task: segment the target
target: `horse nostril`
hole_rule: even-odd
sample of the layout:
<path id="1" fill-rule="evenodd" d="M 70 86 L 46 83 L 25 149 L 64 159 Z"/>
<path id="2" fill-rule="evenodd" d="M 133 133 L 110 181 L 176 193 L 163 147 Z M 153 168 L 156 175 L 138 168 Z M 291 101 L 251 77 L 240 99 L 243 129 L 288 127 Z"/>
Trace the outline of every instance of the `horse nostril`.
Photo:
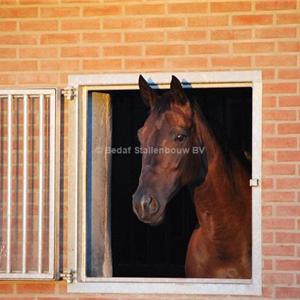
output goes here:
<path id="1" fill-rule="evenodd" d="M 150 196 L 146 195 L 148 196 L 143 196 L 142 200 L 141 201 L 142 210 L 144 211 L 148 211 L 149 213 L 153 214 L 157 212 L 159 208 L 159 204 L 157 200 L 154 197 Z"/>

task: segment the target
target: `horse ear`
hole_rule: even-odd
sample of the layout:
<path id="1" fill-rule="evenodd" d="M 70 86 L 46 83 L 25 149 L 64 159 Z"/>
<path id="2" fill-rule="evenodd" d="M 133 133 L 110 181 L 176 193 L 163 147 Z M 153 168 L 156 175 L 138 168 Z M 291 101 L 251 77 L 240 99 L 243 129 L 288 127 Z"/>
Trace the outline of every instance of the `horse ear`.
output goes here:
<path id="1" fill-rule="evenodd" d="M 176 97 L 175 100 L 179 100 L 180 105 L 181 104 L 185 104 L 187 101 L 188 100 L 185 94 L 181 84 L 179 80 L 176 76 L 172 75 L 172 79 L 170 84 L 171 90 L 175 93 Z"/>
<path id="2" fill-rule="evenodd" d="M 146 106 L 150 107 L 151 109 L 154 107 L 157 100 L 157 97 L 155 93 L 149 85 L 142 75 L 140 75 L 139 78 L 139 87 L 141 96 Z"/>

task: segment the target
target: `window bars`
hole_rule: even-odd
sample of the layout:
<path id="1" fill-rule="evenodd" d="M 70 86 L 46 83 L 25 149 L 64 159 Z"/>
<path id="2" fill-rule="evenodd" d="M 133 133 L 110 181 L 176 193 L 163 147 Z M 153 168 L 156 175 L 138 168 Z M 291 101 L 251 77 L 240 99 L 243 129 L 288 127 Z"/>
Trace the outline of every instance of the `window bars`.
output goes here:
<path id="1" fill-rule="evenodd" d="M 0 90 L 0 279 L 49 279 L 54 277 L 54 257 L 55 247 L 54 243 L 55 215 L 55 155 L 56 93 L 55 89 L 38 89 L 34 90 Z"/>

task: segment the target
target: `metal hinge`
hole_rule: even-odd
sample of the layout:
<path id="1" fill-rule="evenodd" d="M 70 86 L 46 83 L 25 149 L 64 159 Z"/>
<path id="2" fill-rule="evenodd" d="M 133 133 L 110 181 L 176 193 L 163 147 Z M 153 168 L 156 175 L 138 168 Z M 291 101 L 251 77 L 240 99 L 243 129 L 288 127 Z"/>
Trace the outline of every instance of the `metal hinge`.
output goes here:
<path id="1" fill-rule="evenodd" d="M 66 282 L 68 283 L 73 283 L 73 282 L 75 279 L 75 271 L 71 270 L 67 272 L 65 272 L 60 274 L 60 279 L 68 281 Z"/>
<path id="2" fill-rule="evenodd" d="M 253 187 L 259 186 L 259 179 L 255 178 L 253 178 L 249 180 L 249 184 L 252 188 Z"/>
<path id="3" fill-rule="evenodd" d="M 69 86 L 63 89 L 62 90 L 62 95 L 63 95 L 65 100 L 75 100 L 77 96 L 77 89 L 71 86 Z"/>

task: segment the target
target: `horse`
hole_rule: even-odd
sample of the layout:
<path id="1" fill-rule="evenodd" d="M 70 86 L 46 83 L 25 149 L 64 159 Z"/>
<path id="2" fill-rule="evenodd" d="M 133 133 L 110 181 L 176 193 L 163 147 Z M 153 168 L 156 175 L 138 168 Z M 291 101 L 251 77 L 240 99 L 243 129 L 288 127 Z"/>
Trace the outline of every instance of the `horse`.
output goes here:
<path id="1" fill-rule="evenodd" d="M 197 104 L 188 99 L 178 79 L 173 75 L 169 90 L 159 95 L 150 87 L 141 74 L 139 80 L 139 88 L 141 97 L 149 108 L 150 112 L 142 128 L 138 130 L 138 138 L 143 149 L 169 149 L 169 151 L 143 151 L 142 158 L 142 164 L 138 187 L 132 197 L 132 206 L 135 214 L 139 220 L 152 226 L 160 224 L 164 218 L 167 204 L 178 191 L 184 186 L 188 186 L 191 192 L 197 218 L 199 225 L 193 230 L 188 245 L 185 260 L 185 277 L 190 278 L 229 278 L 244 279 L 251 278 L 251 189 L 249 185 L 250 174 L 243 162 L 230 151 L 225 154 L 220 143 L 213 132 L 209 127 L 201 110 Z M 203 151 L 194 151 L 196 149 Z"/>

